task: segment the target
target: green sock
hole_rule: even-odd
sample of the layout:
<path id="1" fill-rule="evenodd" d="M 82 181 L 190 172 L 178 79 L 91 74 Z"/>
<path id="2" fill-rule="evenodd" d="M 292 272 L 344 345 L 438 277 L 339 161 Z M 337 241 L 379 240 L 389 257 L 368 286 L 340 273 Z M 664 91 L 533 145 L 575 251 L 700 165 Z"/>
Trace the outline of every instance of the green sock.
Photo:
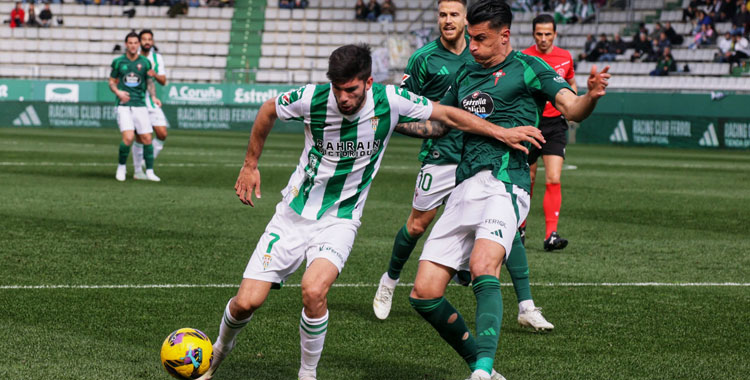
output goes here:
<path id="1" fill-rule="evenodd" d="M 476 340 L 477 350 L 477 360 L 476 369 L 486 370 L 488 374 L 492 372 L 494 358 L 497 350 L 502 318 L 503 307 L 499 281 L 496 277 L 489 275 L 483 275 L 475 278 L 472 285 L 476 298 L 476 326 L 477 336 Z"/>
<path id="2" fill-rule="evenodd" d="M 524 245 L 521 242 L 519 233 L 517 233 L 514 239 L 511 252 L 505 265 L 511 277 L 518 302 L 532 299 L 529 278 L 529 269 Z"/>
<path id="3" fill-rule="evenodd" d="M 125 144 L 125 143 L 121 141 L 119 147 L 119 153 L 118 162 L 120 165 L 124 165 L 127 163 L 127 159 L 130 153 L 131 147 Z"/>
<path id="4" fill-rule="evenodd" d="M 437 330 L 439 334 L 467 363 L 472 371 L 474 370 L 477 358 L 477 348 L 474 337 L 472 336 L 461 315 L 444 297 L 422 300 L 409 297 L 410 304 L 419 314 Z"/>
<path id="5" fill-rule="evenodd" d="M 404 225 L 397 234 L 395 238 L 390 261 L 387 273 L 390 278 L 395 280 L 399 279 L 401 271 L 421 236 L 413 237 L 409 235 L 406 225 Z"/>
<path id="6" fill-rule="evenodd" d="M 147 145 L 145 143 L 143 146 L 143 151 L 144 159 L 146 167 L 147 170 L 153 168 L 154 156 L 154 151 L 152 143 Z"/>

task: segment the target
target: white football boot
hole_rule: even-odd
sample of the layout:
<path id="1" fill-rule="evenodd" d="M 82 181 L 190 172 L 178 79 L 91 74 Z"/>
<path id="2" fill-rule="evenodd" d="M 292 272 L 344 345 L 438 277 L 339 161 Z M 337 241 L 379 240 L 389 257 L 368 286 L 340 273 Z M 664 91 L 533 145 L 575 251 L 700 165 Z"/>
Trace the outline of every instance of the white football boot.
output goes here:
<path id="1" fill-rule="evenodd" d="M 490 380 L 506 380 L 505 377 L 493 369 L 492 372 Z"/>
<path id="2" fill-rule="evenodd" d="M 541 308 L 536 307 L 522 311 L 519 310 L 518 318 L 518 322 L 521 326 L 534 328 L 536 332 L 537 331 L 549 331 L 554 329 L 554 325 L 553 325 L 544 318 L 541 313 Z"/>
<path id="3" fill-rule="evenodd" d="M 127 169 L 126 165 L 118 165 L 116 173 L 116 180 L 122 182 L 126 180 L 127 170 Z"/>
<path id="4" fill-rule="evenodd" d="M 373 309 L 375 314 L 378 319 L 385 320 L 388 316 L 390 312 L 392 304 L 392 299 L 395 288 L 399 280 L 391 280 L 386 272 L 381 277 L 377 291 L 373 301 Z M 387 282 L 392 282 L 392 286 Z"/>
<path id="5" fill-rule="evenodd" d="M 213 355 L 210 366 L 207 372 L 200 377 L 195 380 L 211 380 L 214 374 L 221 363 L 226 357 L 233 348 L 234 342 L 226 351 L 222 351 L 218 346 L 214 345 L 213 348 Z"/>
<path id="6" fill-rule="evenodd" d="M 133 178 L 136 180 L 146 180 L 148 179 L 145 172 L 144 172 L 142 168 L 140 168 L 135 170 Z"/>
<path id="7" fill-rule="evenodd" d="M 155 174 L 153 170 L 154 169 L 147 169 L 146 172 L 146 179 L 150 181 L 159 182 L 160 180 L 161 179 L 157 176 Z"/>

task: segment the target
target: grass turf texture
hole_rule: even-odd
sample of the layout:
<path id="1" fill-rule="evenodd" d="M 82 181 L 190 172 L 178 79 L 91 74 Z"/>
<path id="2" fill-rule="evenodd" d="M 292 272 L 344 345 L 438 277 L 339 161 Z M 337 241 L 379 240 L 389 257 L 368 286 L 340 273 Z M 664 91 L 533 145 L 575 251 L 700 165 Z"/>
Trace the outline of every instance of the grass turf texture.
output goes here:
<path id="1" fill-rule="evenodd" d="M 198 327 L 214 339 L 225 303 L 236 291 L 235 287 L 84 289 L 18 289 L 10 286 L 63 285 L 238 284 L 248 258 L 271 216 L 302 149 L 302 135 L 271 133 L 261 160 L 263 197 L 254 209 L 240 204 L 232 189 L 246 149 L 248 133 L 171 131 L 167 146 L 155 165 L 163 183 L 132 181 L 132 168 L 125 183 L 114 181 L 118 134 L 111 130 L 0 129 L 0 311 L 0 335 L 6 359 L 0 370 L 2 379 L 168 379 L 158 360 L 159 347 L 169 332 L 181 327 Z M 572 145 L 566 163 L 579 168 L 563 172 L 563 206 L 559 232 L 572 243 L 563 252 L 542 252 L 544 225 L 542 207 L 543 182 L 537 185 L 528 228 L 528 251 L 532 282 L 559 284 L 532 287 L 535 300 L 557 329 L 550 334 L 532 334 L 515 323 L 517 306 L 512 287 L 504 285 L 504 323 L 495 367 L 509 379 L 744 379 L 748 372 L 750 297 L 747 287 L 564 286 L 559 283 L 714 282 L 749 283 L 750 253 L 747 236 L 750 207 L 750 158 L 746 152 L 705 151 Z M 370 307 L 376 284 L 387 264 L 394 235 L 407 217 L 417 169 L 417 139 L 393 138 L 371 192 L 353 252 L 337 284 L 364 284 L 335 287 L 329 295 L 330 325 L 318 373 L 320 379 L 464 379 L 469 372 L 460 359 L 407 304 L 408 287 L 397 288 L 393 311 L 386 322 L 376 320 Z M 216 379 L 295 379 L 299 358 L 297 325 L 301 308 L 300 287 L 290 286 L 274 292 L 240 337 L 236 349 L 223 364 Z M 473 326 L 474 296 L 468 288 L 450 287 L 447 296 Z M 414 276 L 423 238 L 401 277 L 409 283 Z M 300 270 L 287 283 L 299 284 Z M 510 282 L 504 270 L 500 281 Z"/>

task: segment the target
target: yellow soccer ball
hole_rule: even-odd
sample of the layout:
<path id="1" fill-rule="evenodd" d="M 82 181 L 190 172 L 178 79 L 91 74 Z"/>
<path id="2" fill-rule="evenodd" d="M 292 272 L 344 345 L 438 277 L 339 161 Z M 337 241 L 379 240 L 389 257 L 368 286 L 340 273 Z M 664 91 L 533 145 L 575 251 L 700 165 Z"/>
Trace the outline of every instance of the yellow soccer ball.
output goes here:
<path id="1" fill-rule="evenodd" d="M 209 369 L 213 356 L 212 344 L 208 336 L 199 330 L 191 328 L 181 328 L 171 333 L 164 341 L 161 348 L 161 361 L 163 366 L 170 375 L 179 379 L 195 379 L 201 376 Z"/>

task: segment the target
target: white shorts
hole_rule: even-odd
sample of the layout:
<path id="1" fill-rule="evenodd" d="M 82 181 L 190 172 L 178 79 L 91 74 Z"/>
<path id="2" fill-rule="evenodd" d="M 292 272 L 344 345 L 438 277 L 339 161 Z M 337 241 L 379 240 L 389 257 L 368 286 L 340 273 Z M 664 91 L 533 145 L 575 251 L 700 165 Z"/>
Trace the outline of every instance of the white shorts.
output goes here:
<path id="1" fill-rule="evenodd" d="M 150 122 L 152 126 L 157 127 L 167 127 L 168 125 L 166 118 L 161 108 L 158 107 L 154 108 L 149 108 L 148 110 Z"/>
<path id="2" fill-rule="evenodd" d="M 119 128 L 121 132 L 132 130 L 134 130 L 140 135 L 153 133 L 153 129 L 150 122 L 148 110 L 145 106 L 143 107 L 117 106 L 117 119 Z"/>
<path id="3" fill-rule="evenodd" d="M 445 203 L 448 198 L 455 187 L 455 175 L 457 164 L 441 165 L 426 164 L 421 169 L 416 182 L 412 207 L 417 210 L 422 211 L 429 211 L 435 209 Z"/>
<path id="4" fill-rule="evenodd" d="M 458 185 L 450 196 L 443 214 L 435 225 L 426 242 L 420 260 L 428 260 L 457 270 L 468 270 L 471 253 L 476 239 L 487 239 L 504 246 L 506 261 L 510 253 L 521 215 L 528 215 L 528 208 L 530 204 L 530 198 L 527 192 L 516 186 L 505 183 L 493 177 L 490 171 L 482 171 Z"/>
<path id="5" fill-rule="evenodd" d="M 340 273 L 348 259 L 360 222 L 355 220 L 343 219 L 327 215 L 319 220 L 309 220 L 299 215 L 283 200 L 277 204 L 275 213 L 258 242 L 242 277 L 274 283 L 281 283 L 298 269 L 303 260 L 307 260 L 307 267 L 316 259 L 321 258 L 327 259 L 337 267 Z"/>

